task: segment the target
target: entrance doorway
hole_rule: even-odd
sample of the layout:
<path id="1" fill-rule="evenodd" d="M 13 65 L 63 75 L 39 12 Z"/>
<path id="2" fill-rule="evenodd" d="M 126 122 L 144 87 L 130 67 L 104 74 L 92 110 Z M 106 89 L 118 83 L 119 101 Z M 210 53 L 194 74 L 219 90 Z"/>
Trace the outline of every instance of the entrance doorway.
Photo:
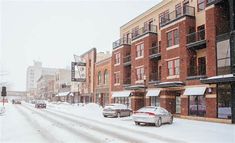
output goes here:
<path id="1" fill-rule="evenodd" d="M 206 111 L 206 107 L 205 96 L 189 96 L 189 115 L 194 116 L 199 116 L 203 117 L 205 115 Z"/>

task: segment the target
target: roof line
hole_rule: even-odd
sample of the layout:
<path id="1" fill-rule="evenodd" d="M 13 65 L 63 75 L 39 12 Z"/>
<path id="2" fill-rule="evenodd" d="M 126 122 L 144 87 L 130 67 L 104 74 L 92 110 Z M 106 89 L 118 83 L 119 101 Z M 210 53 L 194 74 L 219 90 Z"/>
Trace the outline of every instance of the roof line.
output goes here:
<path id="1" fill-rule="evenodd" d="M 151 13 L 156 10 L 160 8 L 159 6 L 161 6 L 162 4 L 162 6 L 170 2 L 171 1 L 173 0 L 162 0 L 162 1 L 152 7 L 146 11 L 145 11 L 139 15 L 129 21 L 120 27 L 120 29 L 124 28 L 124 27 L 129 25 L 134 21 L 139 19 L 139 20 L 143 18 L 143 16 L 147 13 Z"/>

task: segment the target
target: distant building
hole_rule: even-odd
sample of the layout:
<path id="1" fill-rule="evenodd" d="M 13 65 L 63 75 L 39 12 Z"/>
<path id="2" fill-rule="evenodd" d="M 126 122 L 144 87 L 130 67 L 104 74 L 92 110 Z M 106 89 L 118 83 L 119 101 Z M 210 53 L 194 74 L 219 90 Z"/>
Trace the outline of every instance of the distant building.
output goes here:
<path id="1" fill-rule="evenodd" d="M 54 92 L 53 89 L 55 88 L 53 88 L 55 76 L 53 75 L 43 75 L 38 79 L 37 84 L 37 93 L 35 97 L 37 99 L 51 99 L 52 96 Z M 50 91 L 49 89 L 50 87 Z"/>
<path id="2" fill-rule="evenodd" d="M 36 96 L 37 82 L 39 78 L 43 75 L 55 75 L 55 72 L 58 70 L 54 68 L 48 68 L 42 67 L 42 63 L 38 61 L 34 61 L 34 65 L 33 66 L 29 66 L 27 69 L 26 82 L 26 91 L 28 92 L 29 96 Z"/>
<path id="3" fill-rule="evenodd" d="M 74 103 L 74 96 L 71 92 L 71 71 L 67 69 L 60 69 L 56 72 L 55 77 L 55 81 L 54 85 L 55 93 L 54 99 L 57 101 L 64 101 L 72 103 Z"/>

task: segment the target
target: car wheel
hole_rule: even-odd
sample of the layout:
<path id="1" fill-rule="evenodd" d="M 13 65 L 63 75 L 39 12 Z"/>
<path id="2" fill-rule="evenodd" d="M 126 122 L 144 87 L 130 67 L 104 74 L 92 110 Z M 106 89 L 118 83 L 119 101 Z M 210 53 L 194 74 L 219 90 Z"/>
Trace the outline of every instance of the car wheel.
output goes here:
<path id="1" fill-rule="evenodd" d="M 157 121 L 156 119 L 155 125 L 156 127 L 160 127 L 162 123 L 162 121 L 160 117 Z"/>
<path id="2" fill-rule="evenodd" d="M 139 125 L 140 123 L 139 122 L 135 122 L 135 125 Z"/>
<path id="3" fill-rule="evenodd" d="M 169 124 L 172 124 L 173 122 L 173 116 L 172 116 L 169 122 Z"/>
<path id="4" fill-rule="evenodd" d="M 107 115 L 102 115 L 105 117 L 107 117 Z"/>
<path id="5" fill-rule="evenodd" d="M 120 118 L 121 117 L 120 113 L 117 113 L 117 118 Z"/>

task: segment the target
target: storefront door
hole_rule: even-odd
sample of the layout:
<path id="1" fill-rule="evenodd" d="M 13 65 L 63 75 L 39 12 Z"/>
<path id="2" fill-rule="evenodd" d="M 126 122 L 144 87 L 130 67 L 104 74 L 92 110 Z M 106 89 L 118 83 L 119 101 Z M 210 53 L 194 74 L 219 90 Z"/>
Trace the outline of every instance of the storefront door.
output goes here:
<path id="1" fill-rule="evenodd" d="M 194 116 L 201 116 L 203 117 L 205 115 L 206 111 L 205 97 L 203 96 L 189 96 L 189 115 Z"/>

